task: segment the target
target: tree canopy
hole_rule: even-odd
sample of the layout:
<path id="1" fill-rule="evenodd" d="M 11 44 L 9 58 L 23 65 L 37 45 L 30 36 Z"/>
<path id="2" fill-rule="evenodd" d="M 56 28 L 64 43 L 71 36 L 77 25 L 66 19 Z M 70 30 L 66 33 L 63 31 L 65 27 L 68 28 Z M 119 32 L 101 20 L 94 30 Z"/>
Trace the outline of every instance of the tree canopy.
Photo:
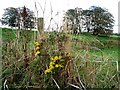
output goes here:
<path id="1" fill-rule="evenodd" d="M 105 33 L 109 30 L 112 30 L 114 25 L 114 18 L 110 12 L 107 11 L 109 10 L 100 7 L 92 6 L 91 6 L 89 10 L 92 12 L 90 13 L 92 17 L 92 24 L 91 24 L 93 28 L 93 34 L 97 34 L 96 35 L 103 32 Z"/>
<path id="2" fill-rule="evenodd" d="M 76 25 L 75 26 L 77 26 L 78 27 L 73 29 L 73 34 L 75 30 L 76 31 L 77 31 L 76 29 L 80 27 L 80 28 L 84 28 L 82 27 L 86 28 L 86 29 L 89 33 L 90 31 L 93 32 L 94 35 L 97 35 L 103 33 L 105 34 L 109 32 L 107 31 L 112 31 L 114 24 L 114 18 L 110 12 L 109 13 L 107 9 L 95 6 L 91 6 L 89 9 L 85 10 L 81 9 L 78 13 L 75 7 L 75 9 L 69 9 L 66 13 L 66 14 L 69 18 L 72 23 L 73 24 L 78 24 Z M 73 26 L 74 26 L 74 25 L 71 25 Z"/>
<path id="3" fill-rule="evenodd" d="M 18 21 L 19 23 L 21 19 L 22 22 L 23 19 L 21 15 L 22 11 L 23 11 L 23 7 L 15 8 L 13 7 L 9 7 L 5 9 L 4 12 L 3 16 L 2 17 L 1 22 L 3 25 L 7 25 L 13 27 L 17 27 L 18 25 Z M 34 14 L 30 9 L 26 8 L 26 9 L 28 16 L 26 20 L 27 28 L 33 28 L 34 26 Z"/>
<path id="4" fill-rule="evenodd" d="M 69 9 L 66 13 L 66 17 L 67 15 L 69 20 L 72 24 L 71 28 L 73 31 L 73 33 L 81 32 L 81 28 L 82 28 L 80 24 L 81 22 L 81 8 L 77 8 L 73 9 Z"/>

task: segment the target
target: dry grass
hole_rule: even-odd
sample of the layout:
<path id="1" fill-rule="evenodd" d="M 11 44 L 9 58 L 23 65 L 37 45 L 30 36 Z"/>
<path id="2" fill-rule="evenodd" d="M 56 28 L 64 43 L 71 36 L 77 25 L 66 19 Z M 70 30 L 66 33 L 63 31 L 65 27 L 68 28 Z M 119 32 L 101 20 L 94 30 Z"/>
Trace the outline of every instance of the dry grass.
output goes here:
<path id="1" fill-rule="evenodd" d="M 41 31 L 34 32 L 32 39 L 29 39 L 30 35 L 26 30 L 24 35 L 18 33 L 20 32 L 16 32 L 17 38 L 16 38 L 12 41 L 8 32 L 7 41 L 3 43 L 2 57 L 3 61 L 2 64 L 3 68 L 2 77 L 2 82 L 6 84 L 2 86 L 8 85 L 8 87 L 21 88 L 21 87 L 28 88 L 51 88 L 49 87 L 61 89 L 68 87 L 78 88 L 81 89 L 86 90 L 86 88 L 111 88 L 113 87 L 118 88 L 119 77 L 117 72 L 118 70 L 118 62 L 116 61 L 109 61 L 104 59 L 104 56 L 100 55 L 102 58 L 95 61 L 91 60 L 90 47 L 91 43 L 86 41 L 82 42 L 74 41 L 72 39 L 72 34 L 66 32 L 66 28 L 64 32 L 45 32 L 43 31 L 44 29 L 38 26 L 39 27 Z M 50 59 L 51 57 L 58 56 L 58 55 L 62 55 L 64 62 L 64 68 L 58 70 L 54 73 L 46 74 L 45 71 L 49 67 Z M 38 41 L 40 45 L 40 54 L 39 56 L 35 56 L 36 50 L 34 45 L 34 41 Z M 98 41 L 92 41 L 95 45 L 99 44 L 101 47 L 103 43 L 102 43 Z M 83 49 L 85 53 L 81 55 L 80 50 Z M 77 47 L 78 44 L 79 46 L 78 50 L 75 51 L 74 48 L 78 48 Z M 108 43 L 114 42 L 112 41 L 108 41 Z M 44 14 L 45 10 L 44 8 L 43 13 Z M 45 22 L 42 22 L 42 26 L 43 24 Z M 19 26 L 18 29 L 20 29 Z M 82 48 L 79 47 L 81 46 Z"/>

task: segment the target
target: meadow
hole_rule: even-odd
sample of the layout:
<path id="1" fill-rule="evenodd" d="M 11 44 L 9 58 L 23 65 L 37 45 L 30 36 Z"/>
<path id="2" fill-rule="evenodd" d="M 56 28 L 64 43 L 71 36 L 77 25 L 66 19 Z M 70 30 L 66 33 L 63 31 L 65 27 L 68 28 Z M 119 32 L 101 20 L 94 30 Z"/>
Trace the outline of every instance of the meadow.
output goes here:
<path id="1" fill-rule="evenodd" d="M 3 86 L 6 85 L 10 88 L 18 88 L 16 89 L 25 88 L 53 88 L 64 89 L 73 88 L 86 90 L 88 88 L 118 88 L 119 84 L 119 72 L 118 74 L 119 68 L 119 57 L 118 59 L 119 53 L 119 47 L 120 43 L 119 40 L 120 36 L 116 35 L 96 36 L 91 35 L 91 33 L 83 32 L 79 34 L 74 34 L 63 32 L 43 32 L 41 36 L 40 40 L 35 38 L 38 38 L 38 33 L 37 31 L 33 31 L 27 30 L 29 31 L 20 30 L 20 35 L 18 39 L 17 34 L 17 30 L 13 29 L 3 28 L 1 28 L 2 36 L 2 79 Z M 51 69 L 50 63 L 52 63 L 54 62 L 53 68 Z"/>

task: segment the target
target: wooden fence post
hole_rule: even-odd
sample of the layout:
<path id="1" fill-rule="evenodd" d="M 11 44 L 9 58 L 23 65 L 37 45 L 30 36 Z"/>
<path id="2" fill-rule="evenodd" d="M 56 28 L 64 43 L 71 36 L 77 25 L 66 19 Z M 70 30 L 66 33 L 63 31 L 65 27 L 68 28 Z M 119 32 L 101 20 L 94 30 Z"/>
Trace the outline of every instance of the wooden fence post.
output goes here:
<path id="1" fill-rule="evenodd" d="M 38 18 L 37 21 L 38 35 L 38 38 L 37 36 L 38 41 L 40 41 L 42 33 L 43 33 L 44 29 L 44 18 Z"/>

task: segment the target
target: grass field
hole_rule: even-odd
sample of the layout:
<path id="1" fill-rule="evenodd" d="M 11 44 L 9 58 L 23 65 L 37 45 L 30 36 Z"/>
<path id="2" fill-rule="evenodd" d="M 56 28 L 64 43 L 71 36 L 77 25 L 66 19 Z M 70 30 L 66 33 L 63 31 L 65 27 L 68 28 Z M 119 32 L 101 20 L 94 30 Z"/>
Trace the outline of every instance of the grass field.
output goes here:
<path id="1" fill-rule="evenodd" d="M 84 49 L 80 49 L 80 48 L 84 48 L 84 43 L 85 44 L 89 45 L 88 46 L 88 49 L 90 49 L 90 56 L 93 57 L 93 58 L 90 59 L 92 59 L 95 57 L 97 57 L 101 56 L 102 53 L 104 57 L 104 59 L 111 59 L 117 61 L 118 59 L 118 40 L 119 36 L 114 36 L 114 35 L 103 37 L 98 36 L 94 36 L 88 33 L 84 33 L 76 36 L 75 35 L 71 37 L 73 38 L 73 39 L 77 41 L 77 43 L 75 49 L 78 49 L 73 51 L 77 52 L 75 53 L 80 53 L 84 52 Z M 81 46 L 80 45 L 81 41 L 83 44 L 84 42 L 83 47 Z"/>
<path id="2" fill-rule="evenodd" d="M 67 35 L 63 33 L 51 32 L 47 32 L 42 36 L 44 37 L 46 41 L 43 41 L 44 50 L 40 51 L 42 52 L 46 52 L 50 54 L 50 55 L 54 55 L 58 47 L 56 45 L 60 46 L 59 39 L 65 46 L 63 47 L 67 49 L 64 50 L 68 50 L 65 52 L 70 52 L 72 56 L 72 59 L 75 73 L 79 74 L 78 75 L 77 77 L 81 77 L 81 81 L 83 82 L 86 87 L 91 88 L 109 88 L 113 87 L 118 88 L 118 83 L 119 77 L 117 73 L 117 70 L 118 66 L 116 62 L 119 60 L 118 56 L 119 51 L 119 47 L 118 47 L 120 44 L 118 40 L 119 40 L 120 36 L 115 35 L 103 36 L 94 36 L 89 33 L 82 33 L 77 35 L 71 34 L 68 35 L 69 37 L 68 41 L 64 41 L 66 40 L 65 36 Z M 8 78 L 8 82 L 14 86 L 19 82 L 10 79 L 11 78 L 15 75 L 12 74 L 21 73 L 18 75 L 22 75 L 22 77 L 19 83 L 20 85 L 26 85 L 26 82 L 29 82 L 29 78 L 27 78 L 26 75 L 29 77 L 35 78 L 35 80 L 34 81 L 30 81 L 34 83 L 36 79 L 36 77 L 31 76 L 30 73 L 25 72 L 23 66 L 22 68 L 23 62 L 14 64 L 13 62 L 17 60 L 15 59 L 21 59 L 22 55 L 21 52 L 22 54 L 22 40 L 24 40 L 24 36 L 25 32 L 21 30 L 21 36 L 18 40 L 19 43 L 17 49 L 15 45 L 15 44 L 17 36 L 16 33 L 17 33 L 16 30 L 6 29 L 8 28 L 2 28 L 2 44 L 3 50 L 2 48 L 3 55 L 2 53 L 3 61 L 3 83 L 5 78 Z M 34 50 L 34 31 L 27 31 L 28 36 L 27 39 L 27 45 L 28 57 L 31 59 L 32 56 L 30 56 L 32 52 L 30 51 Z M 32 67 L 33 71 L 34 71 L 35 75 L 39 75 L 37 71 L 42 68 L 38 68 L 37 63 L 36 67 Z M 17 58 L 16 57 L 14 54 L 16 53 L 16 50 L 19 50 L 19 54 Z M 57 34 L 59 34 L 61 38 L 56 40 L 56 38 L 55 38 Z M 49 58 L 45 57 L 40 57 L 40 59 L 44 59 L 47 60 Z M 29 62 L 34 64 L 31 66 L 34 66 L 35 62 L 36 61 L 33 61 Z M 13 85 L 13 81 L 14 82 L 17 82 L 16 84 Z M 6 50 L 6 49 L 6 44 L 8 48 L 8 50 Z M 44 82 L 41 80 L 41 82 L 36 82 L 39 83 Z M 49 62 L 45 61 L 44 63 L 48 63 Z M 35 86 L 37 84 L 31 84 Z M 12 69 L 9 68 L 12 66 Z M 45 77 L 41 77 L 39 78 L 44 78 Z M 48 83 L 44 85 L 48 85 Z M 49 83 L 51 83 L 50 80 Z M 20 74 L 23 73 L 25 74 Z M 57 40 L 57 44 L 56 43 Z M 15 68 L 15 72 L 14 70 Z"/>
<path id="3" fill-rule="evenodd" d="M 79 35 L 72 35 L 71 37 L 73 42 L 75 42 L 78 44 L 75 44 L 74 49 L 76 50 L 73 50 L 77 53 L 85 52 L 84 51 L 84 47 L 82 44 L 80 47 L 81 41 L 83 45 L 84 44 L 88 44 L 92 47 L 87 47 L 92 49 L 90 51 L 91 56 L 97 55 L 100 56 L 102 51 L 103 55 L 104 53 L 104 58 L 109 59 L 111 59 L 117 61 L 118 59 L 118 40 L 120 37 L 120 36 L 115 35 L 105 36 L 107 37 L 94 36 L 88 33 L 83 33 Z M 2 38 L 3 42 L 5 42 L 8 40 L 8 36 L 10 40 L 13 41 L 15 40 L 16 36 L 16 30 L 6 29 L 8 28 L 3 28 L 2 31 Z M 32 40 L 33 38 L 34 31 L 28 31 L 29 33 L 30 38 L 29 36 L 29 38 L 31 42 L 35 42 Z"/>

